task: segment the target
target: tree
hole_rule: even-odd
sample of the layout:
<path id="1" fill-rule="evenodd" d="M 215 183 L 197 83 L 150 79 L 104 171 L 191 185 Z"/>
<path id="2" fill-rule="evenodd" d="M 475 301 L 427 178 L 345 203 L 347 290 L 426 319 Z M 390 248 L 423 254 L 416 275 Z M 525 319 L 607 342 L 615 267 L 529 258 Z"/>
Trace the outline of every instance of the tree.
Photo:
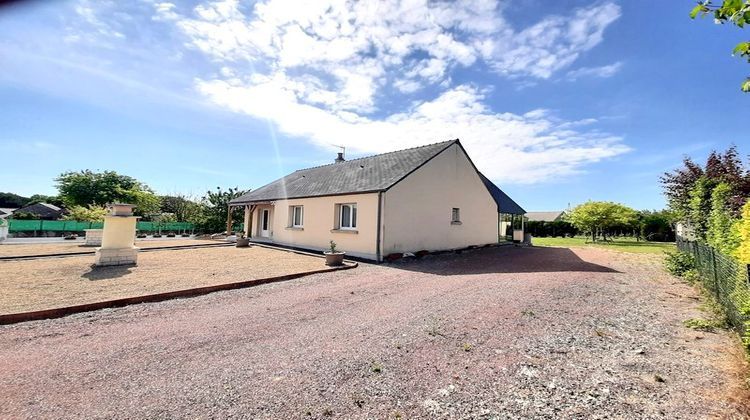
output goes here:
<path id="1" fill-rule="evenodd" d="M 187 222 L 195 219 L 200 210 L 200 205 L 184 195 L 177 194 L 170 196 L 171 195 L 160 196 L 161 212 L 174 214 L 177 222 Z"/>
<path id="2" fill-rule="evenodd" d="M 737 235 L 733 228 L 734 220 L 731 214 L 729 206 L 729 200 L 731 196 L 731 187 L 725 183 L 719 183 L 713 190 L 711 194 L 711 207 L 708 219 L 707 226 L 706 239 L 707 243 L 719 251 L 731 256 L 739 245 Z"/>
<path id="3" fill-rule="evenodd" d="M 611 228 L 617 226 L 632 225 L 636 217 L 636 211 L 619 203 L 596 201 L 590 201 L 574 208 L 568 215 L 568 220 L 580 230 L 591 235 L 592 241 L 596 241 L 600 234 L 605 241 L 607 237 Z"/>
<path id="4" fill-rule="evenodd" d="M 704 167 L 686 157 L 683 161 L 683 166 L 671 172 L 664 173 L 660 179 L 669 207 L 675 214 L 677 220 L 690 222 L 696 228 L 705 233 L 710 207 L 711 190 L 718 184 L 723 183 L 729 185 L 729 195 L 727 199 L 728 210 L 733 217 L 738 217 L 741 209 L 750 195 L 750 169 L 741 161 L 736 146 L 730 146 L 724 153 L 713 151 L 709 154 Z"/>
<path id="5" fill-rule="evenodd" d="M 698 15 L 705 16 L 709 14 L 713 14 L 715 22 L 722 24 L 727 23 L 733 24 L 741 28 L 750 23 L 750 0 L 723 0 L 721 6 L 713 5 L 711 0 L 698 1 L 698 5 L 693 8 L 690 14 L 691 19 L 695 19 Z M 750 41 L 745 41 L 736 45 L 732 54 L 746 59 L 750 64 Z M 750 92 L 750 76 L 741 85 L 742 92 Z"/>
<path id="6" fill-rule="evenodd" d="M 222 232 L 226 230 L 226 225 L 229 201 L 246 193 L 248 191 L 242 191 L 235 187 L 224 191 L 218 186 L 215 191 L 208 191 L 201 201 L 202 212 L 198 222 L 199 227 L 204 230 L 210 232 Z M 242 208 L 237 208 L 233 210 L 233 220 L 242 220 L 244 215 Z"/>
<path id="7" fill-rule="evenodd" d="M 129 176 L 119 174 L 113 171 L 95 172 L 88 170 L 63 173 L 55 179 L 60 197 L 67 207 L 92 205 L 101 206 L 116 202 L 124 202 L 136 205 L 135 214 L 143 216 L 159 212 L 159 199 L 148 186 Z"/>
<path id="8" fill-rule="evenodd" d="M 683 167 L 670 172 L 665 172 L 660 178 L 661 183 L 670 208 L 674 211 L 679 219 L 685 219 L 690 212 L 689 203 L 690 193 L 698 179 L 705 174 L 701 166 L 688 157 L 683 158 Z"/>
<path id="9" fill-rule="evenodd" d="M 91 205 L 89 206 L 74 206 L 69 208 L 68 212 L 64 218 L 66 220 L 72 220 L 88 222 L 102 222 L 107 214 L 107 209 L 104 207 Z"/>
<path id="10" fill-rule="evenodd" d="M 19 211 L 21 212 L 17 211 L 13 213 L 11 218 L 17 220 L 39 220 L 40 218 L 41 217 L 37 214 L 27 212 Z"/>
<path id="11" fill-rule="evenodd" d="M 59 196 L 52 196 L 40 194 L 34 194 L 28 199 L 25 205 L 30 205 L 40 203 L 46 203 L 54 205 L 60 207 L 65 207 L 65 206 L 62 200 Z"/>
<path id="12" fill-rule="evenodd" d="M 18 195 L 13 193 L 7 192 L 0 192 L 0 207 L 5 208 L 19 208 L 24 206 L 29 202 L 29 198 Z"/>
<path id="13" fill-rule="evenodd" d="M 690 224 L 698 238 L 705 240 L 708 227 L 708 219 L 711 209 L 711 195 L 715 184 L 705 176 L 701 176 L 696 182 L 689 194 L 687 220 Z"/>
<path id="14" fill-rule="evenodd" d="M 739 242 L 739 245 L 733 255 L 743 264 L 750 264 L 750 202 L 749 202 L 743 206 L 741 219 L 735 223 L 734 230 Z"/>
<path id="15" fill-rule="evenodd" d="M 638 233 L 641 238 L 650 241 L 656 241 L 669 242 L 674 241 L 675 236 L 674 227 L 674 213 L 668 210 L 654 211 L 643 210 L 639 212 L 638 223 Z"/>

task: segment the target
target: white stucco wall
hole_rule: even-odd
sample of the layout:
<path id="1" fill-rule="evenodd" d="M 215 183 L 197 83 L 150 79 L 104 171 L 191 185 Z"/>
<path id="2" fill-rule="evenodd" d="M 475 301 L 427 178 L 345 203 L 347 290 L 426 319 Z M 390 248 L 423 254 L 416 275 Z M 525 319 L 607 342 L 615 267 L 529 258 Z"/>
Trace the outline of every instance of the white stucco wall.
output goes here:
<path id="1" fill-rule="evenodd" d="M 378 193 L 322 197 L 282 200 L 275 201 L 272 206 L 264 205 L 258 206 L 253 213 L 252 236 L 257 237 L 259 233 L 261 209 L 266 208 L 271 208 L 271 240 L 276 243 L 304 248 L 319 250 L 328 249 L 330 240 L 336 242 L 338 249 L 354 256 L 376 260 Z M 334 231 L 334 225 L 336 218 L 336 204 L 357 203 L 357 227 L 356 232 L 348 231 Z M 290 206 L 303 205 L 303 226 L 301 229 L 289 227 L 289 216 Z"/>
<path id="2" fill-rule="evenodd" d="M 473 245 L 481 245 L 498 242 L 498 220 L 497 205 L 461 148 L 457 145 L 453 145 L 384 193 L 383 218 L 384 222 L 382 239 L 383 247 L 383 255 L 399 252 L 413 252 L 421 250 L 441 250 L 461 248 Z M 452 208 L 460 208 L 461 222 L 458 226 L 451 223 Z"/>

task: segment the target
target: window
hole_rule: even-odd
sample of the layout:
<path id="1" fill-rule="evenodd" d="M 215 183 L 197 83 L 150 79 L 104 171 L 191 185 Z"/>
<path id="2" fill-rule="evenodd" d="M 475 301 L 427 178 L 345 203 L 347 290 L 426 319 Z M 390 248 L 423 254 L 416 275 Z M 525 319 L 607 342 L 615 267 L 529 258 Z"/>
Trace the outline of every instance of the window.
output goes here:
<path id="1" fill-rule="evenodd" d="M 353 230 L 357 228 L 357 204 L 341 204 L 339 207 L 339 229 L 346 230 Z"/>
<path id="2" fill-rule="evenodd" d="M 452 208 L 452 216 L 451 223 L 454 224 L 461 224 L 460 215 L 460 209 L 458 208 Z"/>
<path id="3" fill-rule="evenodd" d="M 290 220 L 289 225 L 291 227 L 297 227 L 295 228 L 303 227 L 303 206 L 290 206 L 290 210 L 289 212 L 290 216 Z"/>

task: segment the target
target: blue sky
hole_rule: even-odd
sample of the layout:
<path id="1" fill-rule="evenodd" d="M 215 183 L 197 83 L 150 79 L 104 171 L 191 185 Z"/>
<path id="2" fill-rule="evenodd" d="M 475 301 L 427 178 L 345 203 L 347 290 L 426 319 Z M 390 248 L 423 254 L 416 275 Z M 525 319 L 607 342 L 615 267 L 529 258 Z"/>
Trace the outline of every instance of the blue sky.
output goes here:
<path id="1" fill-rule="evenodd" d="M 678 166 L 684 153 L 702 159 L 712 148 L 722 149 L 733 143 L 750 154 L 750 140 L 744 122 L 750 110 L 750 96 L 738 90 L 749 68 L 729 52 L 747 33 L 733 27 L 714 25 L 708 18 L 694 23 L 687 17 L 693 1 L 471 1 L 446 3 L 406 2 L 307 2 L 291 8 L 287 1 L 248 2 L 88 1 L 24 2 L 0 9 L 0 144 L 4 160 L 0 168 L 0 191 L 54 194 L 53 177 L 66 170 L 114 170 L 137 178 L 163 194 L 179 192 L 197 196 L 215 186 L 256 188 L 293 170 L 330 162 L 342 143 L 349 158 L 459 138 L 478 167 L 528 210 L 554 210 L 591 199 L 619 201 L 637 208 L 661 208 L 664 204 L 658 185 L 659 173 Z"/>

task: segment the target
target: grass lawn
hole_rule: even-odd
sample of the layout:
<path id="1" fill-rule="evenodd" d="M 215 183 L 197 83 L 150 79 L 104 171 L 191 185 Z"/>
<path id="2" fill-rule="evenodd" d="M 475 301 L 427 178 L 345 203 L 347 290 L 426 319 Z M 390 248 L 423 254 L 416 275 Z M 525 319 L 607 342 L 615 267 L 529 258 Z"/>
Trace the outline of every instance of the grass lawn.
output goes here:
<path id="1" fill-rule="evenodd" d="M 659 254 L 665 251 L 675 249 L 674 243 L 654 242 L 642 241 L 638 242 L 633 238 L 619 238 L 613 241 L 592 243 L 587 243 L 587 238 L 581 237 L 568 238 L 556 237 L 534 237 L 532 241 L 533 245 L 538 246 L 567 247 L 588 247 L 592 246 L 602 248 L 635 253 L 650 253 Z"/>

